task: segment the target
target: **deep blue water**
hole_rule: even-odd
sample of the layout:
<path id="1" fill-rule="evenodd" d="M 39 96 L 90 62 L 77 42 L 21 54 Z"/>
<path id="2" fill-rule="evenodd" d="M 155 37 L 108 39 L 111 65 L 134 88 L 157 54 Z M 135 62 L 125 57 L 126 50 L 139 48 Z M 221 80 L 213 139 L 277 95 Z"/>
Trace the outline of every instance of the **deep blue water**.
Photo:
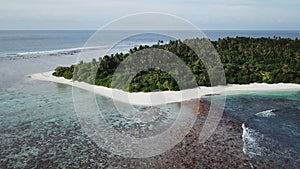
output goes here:
<path id="1" fill-rule="evenodd" d="M 0 138 L 1 142 L 0 149 L 0 165 L 19 167 L 34 165 L 37 160 L 42 159 L 51 162 L 63 159 L 62 163 L 82 158 L 78 154 L 94 151 L 82 146 L 91 141 L 78 129 L 80 126 L 73 106 L 72 87 L 53 83 L 34 80 L 26 77 L 27 74 L 54 70 L 57 65 L 69 65 L 77 62 L 77 55 L 71 52 L 75 48 L 81 48 L 95 31 L 0 31 L 0 74 L 1 78 L 0 85 Z M 243 139 L 249 139 L 245 147 L 245 152 L 253 158 L 272 158 L 278 161 L 287 158 L 291 161 L 282 163 L 291 163 L 300 158 L 300 92 L 281 92 L 277 93 L 266 93 L 229 96 L 227 98 L 225 111 L 243 123 L 247 129 Z M 225 37 L 245 36 L 250 37 L 270 37 L 277 36 L 289 38 L 300 38 L 300 31 L 205 31 L 206 35 L 213 40 Z M 148 34 L 144 36 L 137 36 L 128 39 L 123 42 L 125 46 L 122 50 L 126 50 L 130 47 L 141 44 L 152 44 L 160 40 L 169 41 L 168 37 Z M 116 37 L 116 33 L 108 32 L 103 37 L 104 41 Z M 97 98 L 108 105 L 107 99 L 99 96 Z M 82 91 L 82 99 L 90 93 Z M 64 155 L 52 155 L 58 152 Z M 116 119 L 110 119 L 113 124 Z"/>
<path id="2" fill-rule="evenodd" d="M 64 50 L 69 49 L 80 48 L 84 46 L 86 42 L 96 31 L 88 30 L 90 31 L 0 31 L 0 57 L 9 57 L 14 56 L 18 54 L 25 54 L 29 52 L 36 52 L 58 50 Z M 233 37 L 239 36 L 252 37 L 277 37 L 290 38 L 294 39 L 300 37 L 300 31 L 234 31 L 216 31 L 211 30 L 209 31 L 203 31 L 207 37 L 213 40 L 217 40 L 218 38 Z M 163 37 L 161 36 L 156 36 L 152 35 L 147 35 L 141 36 L 137 38 L 132 38 L 128 41 L 126 45 L 139 44 L 151 44 L 155 43 L 159 40 L 169 41 L 174 38 Z M 107 31 L 101 38 L 103 42 L 111 41 L 115 37 L 123 32 Z M 192 33 L 184 32 L 188 35 L 189 33 L 192 37 Z M 99 45 L 107 45 L 103 43 Z"/>
<path id="3" fill-rule="evenodd" d="M 74 48 L 83 46 L 87 39 L 92 35 L 93 31 L 0 31 L 0 56 L 11 56 L 15 55 L 19 53 L 27 52 L 48 51 L 52 50 L 65 49 Z"/>

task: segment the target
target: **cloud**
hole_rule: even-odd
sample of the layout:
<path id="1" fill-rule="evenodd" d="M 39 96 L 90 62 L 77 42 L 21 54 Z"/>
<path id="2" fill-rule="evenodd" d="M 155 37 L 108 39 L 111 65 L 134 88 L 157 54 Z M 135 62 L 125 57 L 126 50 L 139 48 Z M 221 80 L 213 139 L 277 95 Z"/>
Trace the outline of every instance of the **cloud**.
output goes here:
<path id="1" fill-rule="evenodd" d="M 78 0 L 28 0 L 26 1 L 18 0 L 3 1 L 0 7 L 0 16 L 1 22 L 0 29 L 96 29 L 100 27 L 104 24 L 112 20 L 129 14 L 141 12 L 161 12 L 168 13 L 182 17 L 205 29 L 300 29 L 300 24 L 299 20 L 300 12 L 300 2 L 296 0 L 288 0 L 284 1 L 278 0 L 263 1 L 259 0 L 212 0 L 208 1 L 200 0 L 188 0 L 184 1 L 178 0 L 152 1 L 148 0 L 113 0 L 109 1 L 97 0 L 90 0 L 86 1 Z"/>

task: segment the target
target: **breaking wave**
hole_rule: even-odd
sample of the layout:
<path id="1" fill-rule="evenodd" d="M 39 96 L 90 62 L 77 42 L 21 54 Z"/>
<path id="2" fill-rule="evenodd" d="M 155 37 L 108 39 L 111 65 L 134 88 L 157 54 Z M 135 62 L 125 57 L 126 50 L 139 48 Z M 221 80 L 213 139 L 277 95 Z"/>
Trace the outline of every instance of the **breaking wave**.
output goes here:
<path id="1" fill-rule="evenodd" d="M 264 117 L 268 118 L 269 117 L 276 116 L 275 112 L 274 114 L 275 109 L 269 109 L 271 110 L 266 110 L 255 114 L 255 115 L 260 117 Z"/>
<path id="2" fill-rule="evenodd" d="M 244 144 L 243 148 L 243 152 L 251 157 L 253 157 L 259 155 L 259 156 L 262 155 L 261 149 L 262 150 L 257 141 L 257 138 L 262 137 L 264 136 L 254 130 L 249 128 L 245 127 L 245 125 L 243 122 L 242 127 L 243 130 L 242 137 Z"/>
<path id="3" fill-rule="evenodd" d="M 243 144 L 244 142 L 243 148 L 243 152 L 251 158 L 263 158 L 266 160 L 273 161 L 277 161 L 279 165 L 280 163 L 284 163 L 287 161 L 291 161 L 295 160 L 296 157 L 297 159 L 297 153 L 293 148 L 288 145 L 284 144 L 286 143 L 281 143 L 276 140 L 275 140 L 270 137 L 259 132 L 258 131 L 245 126 L 244 122 L 242 125 L 243 132 L 242 134 Z"/>
<path id="4" fill-rule="evenodd" d="M 22 59 L 31 58 L 38 58 L 42 56 L 57 56 L 70 55 L 74 55 L 83 52 L 93 51 L 100 50 L 112 50 L 114 53 L 115 52 L 127 52 L 128 49 L 129 51 L 130 46 L 126 45 L 119 45 L 117 48 L 113 49 L 109 46 L 102 46 L 88 47 L 70 48 L 66 49 L 50 50 L 40 51 L 26 52 L 14 53 L 6 54 L 6 56 L 0 56 L 1 59 L 5 59 L 14 60 L 22 58 Z M 115 51 L 113 51 L 113 50 L 117 50 Z"/>

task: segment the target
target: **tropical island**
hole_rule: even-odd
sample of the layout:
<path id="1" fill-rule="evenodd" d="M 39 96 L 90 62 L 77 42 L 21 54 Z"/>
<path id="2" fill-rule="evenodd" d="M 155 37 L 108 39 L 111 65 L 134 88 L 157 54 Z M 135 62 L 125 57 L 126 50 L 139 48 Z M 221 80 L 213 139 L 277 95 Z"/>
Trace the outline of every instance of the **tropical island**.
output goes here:
<path id="1" fill-rule="evenodd" d="M 271 84 L 284 83 L 289 83 L 300 84 L 300 39 L 293 39 L 276 37 L 272 38 L 253 38 L 241 37 L 231 38 L 227 37 L 216 41 L 210 41 L 218 53 L 223 65 L 226 79 L 226 84 L 240 84 L 263 83 Z M 113 54 L 109 56 L 100 57 L 99 60 L 94 59 L 90 62 L 84 63 L 82 60 L 79 64 L 68 67 L 58 66 L 53 73 L 53 76 L 60 77 L 86 83 L 110 88 L 113 75 L 120 63 L 133 54 L 148 49 L 160 49 L 171 52 L 177 56 L 187 65 L 194 75 L 194 79 L 198 86 L 211 86 L 209 77 L 205 66 L 195 52 L 189 48 L 186 44 L 196 39 L 188 39 L 183 41 L 177 40 L 165 44 L 161 41 L 154 45 L 150 46 L 146 45 L 133 48 L 127 54 L 119 53 Z M 168 73 L 157 67 L 155 68 L 147 69 L 140 72 L 132 79 L 128 88 L 122 88 L 122 86 L 117 86 L 117 88 L 127 92 L 149 92 L 157 90 L 164 91 L 176 91 L 180 90 L 176 80 Z M 119 74 L 119 77 L 126 81 L 126 70 L 123 74 Z M 189 89 L 187 85 L 184 89 Z"/>
<path id="2" fill-rule="evenodd" d="M 210 84 L 210 80 L 206 69 L 210 64 L 202 63 L 201 59 L 186 46 L 188 40 L 182 41 L 172 41 L 167 44 L 163 44 L 160 40 L 156 45 L 150 46 L 142 46 L 131 49 L 127 54 L 119 53 L 102 57 L 98 60 L 94 59 L 90 62 L 85 63 L 82 61 L 78 64 L 68 67 L 58 66 L 55 71 L 31 74 L 28 76 L 34 79 L 47 81 L 69 85 L 75 87 L 75 92 L 79 91 L 76 88 L 80 88 L 111 99 L 128 103 L 132 105 L 152 106 L 173 103 L 180 104 L 180 106 L 187 107 L 199 117 L 190 133 L 186 135 L 185 140 L 178 144 L 172 150 L 153 158 L 164 159 L 164 163 L 154 164 L 161 166 L 156 168 L 166 168 L 165 166 L 171 164 L 170 168 L 174 167 L 174 161 L 180 161 L 175 165 L 182 166 L 181 160 L 177 160 L 184 156 L 195 161 L 190 166 L 216 166 L 220 165 L 220 160 L 225 168 L 264 168 L 281 168 L 282 161 L 286 163 L 282 165 L 291 166 L 289 158 L 286 154 L 270 159 L 248 157 L 252 149 L 248 151 L 248 141 L 254 138 L 247 136 L 251 130 L 245 124 L 246 122 L 237 120 L 225 111 L 215 132 L 203 145 L 199 145 L 197 132 L 202 130 L 211 109 L 211 103 L 201 99 L 202 96 L 219 94 L 234 95 L 257 92 L 300 91 L 299 77 L 299 49 L 300 43 L 298 39 L 266 38 L 250 38 L 238 37 L 236 38 L 226 38 L 211 42 L 221 58 L 223 68 L 226 76 L 225 85 L 218 85 L 214 86 Z M 141 71 L 131 80 L 127 78 L 131 71 L 126 69 L 124 72 L 116 72 L 121 63 L 129 59 L 137 53 L 148 55 L 158 54 L 146 49 L 160 49 L 174 53 L 186 64 L 193 73 L 194 79 L 197 83 L 196 89 L 184 84 L 182 90 L 175 79 L 168 73 L 157 67 Z M 113 78 L 120 78 L 124 83 L 130 80 L 130 86 L 127 88 L 113 85 Z M 173 73 L 180 76 L 183 82 L 190 80 L 190 78 L 184 74 L 180 73 L 182 70 L 175 67 Z M 257 117 L 270 112 L 274 115 L 274 109 L 270 109 L 262 112 L 254 112 L 253 117 Z M 137 60 L 133 59 L 133 64 L 148 63 L 146 57 Z M 168 55 L 159 55 L 164 62 L 168 60 Z M 178 64 L 174 61 L 170 62 L 171 67 Z M 212 70 L 218 72 L 220 67 Z M 203 53 L 211 54 L 209 50 Z M 109 110 L 112 107 L 107 106 Z M 194 160 L 196 156 L 198 160 Z"/>

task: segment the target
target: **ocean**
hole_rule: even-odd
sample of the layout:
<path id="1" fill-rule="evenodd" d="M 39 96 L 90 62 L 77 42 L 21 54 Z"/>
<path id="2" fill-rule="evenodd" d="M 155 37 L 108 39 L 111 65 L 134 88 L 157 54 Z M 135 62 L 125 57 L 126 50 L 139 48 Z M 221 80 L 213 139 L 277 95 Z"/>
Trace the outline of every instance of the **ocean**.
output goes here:
<path id="1" fill-rule="evenodd" d="M 271 159 L 279 163 L 284 164 L 286 163 L 285 158 L 295 162 L 299 158 L 300 152 L 300 130 L 299 126 L 300 116 L 300 92 L 267 92 L 265 93 L 257 93 L 232 96 L 227 96 L 226 101 L 225 111 L 243 123 L 243 135 L 244 147 L 243 151 L 251 157 L 254 158 L 266 158 Z"/>
<path id="2" fill-rule="evenodd" d="M 95 31 L 0 31 L 0 73 L 1 77 L 0 84 L 0 141 L 0 168 L 24 168 L 35 165 L 38 160 L 66 164 L 75 159 L 87 159 L 93 155 L 86 145 L 93 145 L 92 141 L 82 132 L 74 109 L 72 95 L 72 87 L 54 83 L 34 80 L 27 77 L 27 74 L 50 71 L 59 65 L 68 65 L 77 63 L 77 55 L 84 44 Z M 240 95 L 227 96 L 225 110 L 230 115 L 243 123 L 243 133 L 241 137 L 244 142 L 243 152 L 252 158 L 264 159 L 273 159 L 282 165 L 299 164 L 300 154 L 300 92 L 271 92 L 267 93 L 256 93 Z M 219 38 L 240 36 L 253 37 L 269 37 L 300 38 L 300 31 L 203 31 L 210 39 L 215 40 Z M 158 40 L 169 41 L 168 37 L 149 34 L 144 36 L 137 36 L 124 41 L 120 50 L 125 51 L 131 47 L 143 44 L 155 44 Z M 110 31 L 103 38 L 108 40 L 116 35 Z M 107 99 L 97 95 L 97 99 L 109 106 Z M 90 93 L 81 90 L 83 98 Z M 107 44 L 103 43 L 103 50 L 108 50 Z M 166 118 L 170 115 L 166 112 Z"/>

